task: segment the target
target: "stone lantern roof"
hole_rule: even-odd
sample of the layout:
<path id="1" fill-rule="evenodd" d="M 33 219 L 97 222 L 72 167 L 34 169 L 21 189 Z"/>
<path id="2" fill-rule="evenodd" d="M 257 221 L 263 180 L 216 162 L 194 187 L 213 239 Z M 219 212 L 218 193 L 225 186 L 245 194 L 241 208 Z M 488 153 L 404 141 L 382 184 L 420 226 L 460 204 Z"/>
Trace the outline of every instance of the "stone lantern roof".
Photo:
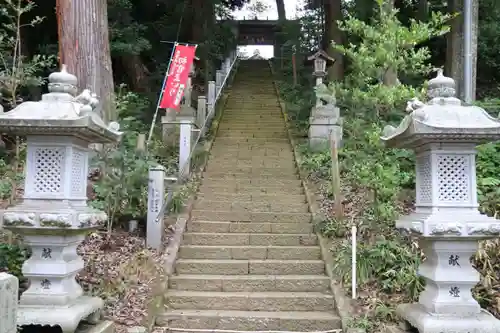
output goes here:
<path id="1" fill-rule="evenodd" d="M 390 147 L 405 148 L 415 148 L 427 143 L 475 143 L 479 144 L 500 139 L 500 120 L 491 116 L 482 108 L 475 106 L 466 106 L 456 97 L 455 84 L 453 79 L 443 76 L 442 70 L 438 70 L 436 78 L 430 80 L 427 95 L 430 100 L 424 103 L 415 98 L 408 102 L 406 111 L 411 113 L 404 118 L 398 127 L 388 126 L 384 128 L 382 140 Z"/>
<path id="2" fill-rule="evenodd" d="M 312 61 L 316 59 L 320 58 L 324 59 L 328 63 L 333 63 L 335 62 L 335 58 L 332 57 L 327 54 L 324 50 L 320 49 L 318 49 L 315 53 L 307 57 L 307 58 L 308 61 Z"/>
<path id="3" fill-rule="evenodd" d="M 117 141 L 123 133 L 119 131 L 119 125 L 116 121 L 106 125 L 96 110 L 99 102 L 95 94 L 91 94 L 90 90 L 86 89 L 79 95 L 75 97 L 77 89 L 77 78 L 65 70 L 67 66 L 63 65 L 61 71 L 53 73 L 49 76 L 49 93 L 43 95 L 41 101 L 35 102 L 28 101 L 21 104 L 9 112 L 0 114 L 0 132 L 20 135 L 73 136 L 88 142 L 97 143 L 112 143 Z"/>

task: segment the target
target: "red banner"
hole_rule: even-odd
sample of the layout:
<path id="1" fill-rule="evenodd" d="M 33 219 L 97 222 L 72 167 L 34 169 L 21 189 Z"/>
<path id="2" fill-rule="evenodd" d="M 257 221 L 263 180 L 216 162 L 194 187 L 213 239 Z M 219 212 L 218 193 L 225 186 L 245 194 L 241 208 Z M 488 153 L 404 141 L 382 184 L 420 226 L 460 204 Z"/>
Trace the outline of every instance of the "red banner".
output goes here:
<path id="1" fill-rule="evenodd" d="M 160 108 L 165 108 L 177 109 L 179 106 L 181 101 L 192 64 L 195 56 L 196 46 L 192 46 L 176 45 L 170 66 L 160 104 Z"/>

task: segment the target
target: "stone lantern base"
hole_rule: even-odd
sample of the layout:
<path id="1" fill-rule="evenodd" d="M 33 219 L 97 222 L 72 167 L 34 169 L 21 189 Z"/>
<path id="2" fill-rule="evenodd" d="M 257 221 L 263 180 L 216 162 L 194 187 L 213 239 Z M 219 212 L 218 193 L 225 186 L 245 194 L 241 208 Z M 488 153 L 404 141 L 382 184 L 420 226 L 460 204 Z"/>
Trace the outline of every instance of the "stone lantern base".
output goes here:
<path id="1" fill-rule="evenodd" d="M 343 131 L 342 126 L 342 118 L 339 117 L 339 110 L 336 106 L 332 108 L 328 107 L 313 108 L 312 115 L 309 120 L 310 125 L 308 134 L 309 140 L 309 145 L 312 150 L 318 151 L 330 146 L 330 140 L 333 138 L 339 148 L 342 141 L 342 135 Z"/>
<path id="2" fill-rule="evenodd" d="M 40 202 L 36 200 L 25 200 L 22 204 L 6 209 L 2 216 L 4 227 L 22 236 L 26 245 L 31 248 L 32 256 L 23 264 L 22 271 L 24 276 L 30 280 L 30 286 L 21 296 L 18 309 L 17 320 L 17 326 L 34 325 L 60 326 L 63 333 L 73 333 L 82 320 L 95 325 L 99 322 L 104 304 L 103 300 L 97 297 L 83 296 L 83 290 L 76 280 L 76 276 L 84 267 L 84 261 L 77 253 L 77 247 L 84 240 L 86 235 L 104 222 L 107 218 L 106 214 L 88 207 L 74 203 L 53 202 L 52 204 Z"/>
<path id="3" fill-rule="evenodd" d="M 419 333 L 442 333 L 446 332 L 459 333 L 496 333 L 500 332 L 500 321 L 487 311 L 483 310 L 479 313 L 473 316 L 462 317 L 458 314 L 454 315 L 439 315 L 428 313 L 421 304 L 404 304 L 397 307 L 396 314 L 404 319 L 404 329 L 409 330 L 415 327 Z"/>
<path id="4" fill-rule="evenodd" d="M 59 326 L 63 333 L 74 333 L 79 325 L 82 321 L 94 325 L 98 324 L 101 319 L 101 312 L 104 305 L 102 299 L 96 297 L 80 296 L 66 306 L 48 306 L 41 308 L 42 303 L 38 306 L 19 305 L 17 317 L 17 325 L 22 326 L 26 325 Z"/>

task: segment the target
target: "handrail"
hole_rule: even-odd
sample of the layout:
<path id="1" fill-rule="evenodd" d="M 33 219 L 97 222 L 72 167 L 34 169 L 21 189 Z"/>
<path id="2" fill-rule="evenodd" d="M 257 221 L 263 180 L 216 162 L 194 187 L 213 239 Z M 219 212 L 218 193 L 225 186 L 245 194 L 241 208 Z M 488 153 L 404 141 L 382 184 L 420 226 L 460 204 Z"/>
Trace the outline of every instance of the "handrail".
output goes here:
<path id="1" fill-rule="evenodd" d="M 214 112 L 216 104 L 219 98 L 229 76 L 232 72 L 234 65 L 239 58 L 236 54 L 235 58 L 231 64 L 227 73 L 224 79 L 221 84 L 220 88 L 215 97 L 214 101 L 212 105 L 210 105 L 211 110 L 209 109 L 205 118 L 203 125 L 199 127 L 199 133 L 194 143 L 186 160 L 179 170 L 179 175 L 183 175 L 183 173 L 187 167 L 191 163 L 191 159 L 194 152 L 199 141 L 203 134 L 203 132 L 212 112 Z M 159 211 L 154 223 L 157 223 L 162 219 L 167 209 L 171 203 L 173 199 L 173 189 L 175 185 L 179 185 L 183 178 L 179 176 L 180 177 L 167 177 L 166 180 L 171 180 L 176 182 L 170 186 L 169 185 L 167 196 L 164 203 Z"/>

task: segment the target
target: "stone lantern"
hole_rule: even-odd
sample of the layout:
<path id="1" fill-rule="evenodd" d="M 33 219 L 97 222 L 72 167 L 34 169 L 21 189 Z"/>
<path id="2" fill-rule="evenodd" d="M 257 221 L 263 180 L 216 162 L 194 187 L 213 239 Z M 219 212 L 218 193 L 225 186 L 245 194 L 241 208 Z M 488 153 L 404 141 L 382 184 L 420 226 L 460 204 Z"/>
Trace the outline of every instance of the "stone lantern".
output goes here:
<path id="1" fill-rule="evenodd" d="M 31 247 L 32 254 L 22 267 L 22 274 L 30 280 L 30 286 L 21 296 L 17 319 L 18 325 L 41 325 L 60 326 L 63 332 L 73 332 L 82 319 L 94 323 L 99 320 L 103 302 L 100 298 L 85 296 L 81 287 L 74 279 L 85 264 L 75 250 L 89 232 L 99 227 L 107 221 L 107 215 L 103 212 L 88 207 L 86 193 L 87 185 L 89 145 L 97 143 L 115 143 L 122 136 L 117 122 L 106 125 L 95 110 L 99 100 L 88 89 L 75 97 L 77 89 L 77 78 L 67 72 L 64 65 L 60 71 L 49 75 L 49 93 L 43 95 L 42 100 L 37 102 L 24 102 L 11 111 L 0 115 L 0 132 L 26 137 L 27 151 L 23 201 L 1 212 L 1 221 L 4 227 L 23 236 L 25 243 Z"/>
<path id="2" fill-rule="evenodd" d="M 311 115 L 309 121 L 310 125 L 308 135 L 310 148 L 314 150 L 320 150 L 329 146 L 329 141 L 334 139 L 336 146 L 340 146 L 342 139 L 342 120 L 340 116 L 340 110 L 336 105 L 335 92 L 325 95 L 325 87 L 323 83 L 323 79 L 327 73 L 327 63 L 333 64 L 335 60 L 322 50 L 320 50 L 306 59 L 309 61 L 313 61 L 314 65 L 313 75 L 316 79 L 316 103 L 311 111 Z"/>
<path id="3" fill-rule="evenodd" d="M 475 164 L 476 145 L 500 139 L 500 121 L 492 117 L 483 109 L 473 106 L 463 106 L 460 100 L 455 97 L 455 82 L 438 71 L 438 76 L 430 81 L 427 94 L 430 101 L 424 104 L 416 99 L 408 102 L 408 114 L 398 127 L 386 126 L 382 140 L 390 147 L 413 149 L 416 153 L 416 211 L 408 216 L 404 216 L 396 222 L 396 227 L 420 238 L 420 245 L 427 258 L 419 267 L 419 274 L 426 280 L 426 288 L 420 295 L 418 303 L 400 305 L 397 310 L 398 315 L 410 326 L 418 329 L 419 333 L 464 332 L 500 332 L 500 321 L 481 308 L 470 292 L 479 281 L 479 274 L 471 265 L 470 258 L 476 251 L 480 240 L 497 237 L 500 233 L 500 221 L 482 214 L 478 210 Z"/>
<path id="4" fill-rule="evenodd" d="M 335 59 L 329 56 L 326 52 L 322 50 L 318 50 L 318 51 L 307 58 L 308 61 L 313 61 L 313 75 L 316 79 L 316 86 L 320 86 L 323 82 L 323 78 L 327 75 L 327 63 L 331 65 L 335 62 Z"/>

